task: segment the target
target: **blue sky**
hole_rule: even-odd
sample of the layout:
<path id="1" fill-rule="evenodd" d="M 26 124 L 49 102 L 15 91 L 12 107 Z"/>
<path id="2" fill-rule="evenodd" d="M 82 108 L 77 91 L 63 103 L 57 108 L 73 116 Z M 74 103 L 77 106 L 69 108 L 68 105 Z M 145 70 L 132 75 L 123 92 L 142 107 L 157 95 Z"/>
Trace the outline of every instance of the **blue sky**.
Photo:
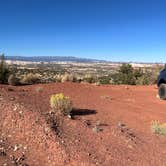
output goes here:
<path id="1" fill-rule="evenodd" d="M 115 61 L 133 61 L 156 62 L 166 62 L 166 0 L 0 0 L 0 52 L 3 52 L 7 55 L 34 56 L 73 56 L 87 58 L 101 59 Z"/>

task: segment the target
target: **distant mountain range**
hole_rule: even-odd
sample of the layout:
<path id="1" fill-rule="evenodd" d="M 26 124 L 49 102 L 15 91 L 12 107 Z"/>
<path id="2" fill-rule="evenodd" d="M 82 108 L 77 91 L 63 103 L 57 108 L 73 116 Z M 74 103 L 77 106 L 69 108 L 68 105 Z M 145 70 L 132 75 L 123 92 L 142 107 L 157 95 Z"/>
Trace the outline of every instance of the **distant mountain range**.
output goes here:
<path id="1" fill-rule="evenodd" d="M 35 62 L 70 62 L 87 63 L 111 63 L 115 64 L 114 63 L 118 64 L 127 63 L 144 64 L 161 64 L 161 65 L 165 63 L 159 62 L 156 63 L 152 62 L 138 62 L 130 61 L 126 62 L 120 61 L 115 61 L 117 62 L 102 60 L 86 58 L 82 58 L 69 56 L 5 56 L 6 61 L 7 60 L 16 61 Z"/>
<path id="2" fill-rule="evenodd" d="M 54 61 L 59 62 L 63 61 L 68 62 L 85 62 L 83 63 L 88 62 L 107 62 L 103 60 L 90 59 L 86 58 L 80 58 L 68 56 L 35 56 L 31 57 L 19 56 L 5 56 L 6 61 L 7 60 L 18 61 L 23 61 L 38 62 L 52 62 Z"/>

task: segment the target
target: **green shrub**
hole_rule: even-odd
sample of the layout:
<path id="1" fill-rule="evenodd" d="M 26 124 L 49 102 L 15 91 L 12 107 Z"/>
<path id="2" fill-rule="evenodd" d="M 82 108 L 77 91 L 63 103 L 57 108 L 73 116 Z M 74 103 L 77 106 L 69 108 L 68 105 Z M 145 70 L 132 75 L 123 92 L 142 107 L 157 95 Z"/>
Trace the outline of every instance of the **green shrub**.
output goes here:
<path id="1" fill-rule="evenodd" d="M 166 123 L 161 124 L 157 121 L 153 121 L 151 125 L 152 132 L 156 134 L 162 135 L 166 135 Z"/>
<path id="2" fill-rule="evenodd" d="M 137 85 L 147 85 L 154 84 L 156 83 L 158 74 L 161 68 L 162 67 L 155 66 L 152 68 L 143 68 L 135 69 L 129 64 L 123 64 L 120 68 L 117 73 L 111 75 L 112 80 L 111 78 L 113 84 L 120 84 Z"/>
<path id="3" fill-rule="evenodd" d="M 5 62 L 5 58 L 3 53 L 0 57 L 0 83 L 2 83 L 3 84 L 8 82 L 9 70 Z"/>
<path id="4" fill-rule="evenodd" d="M 51 96 L 50 101 L 50 105 L 53 111 L 53 112 L 58 113 L 65 115 L 69 115 L 72 110 L 72 104 L 71 100 L 62 93 L 58 94 L 56 94 Z"/>
<path id="5" fill-rule="evenodd" d="M 134 71 L 133 67 L 129 64 L 123 64 L 118 71 L 118 72 L 112 75 L 114 85 L 115 84 L 123 84 L 134 85 L 136 84 L 136 80 L 134 75 Z"/>
<path id="6" fill-rule="evenodd" d="M 103 76 L 98 78 L 98 82 L 101 84 L 110 84 L 111 76 L 110 75 L 108 76 Z"/>
<path id="7" fill-rule="evenodd" d="M 136 81 L 136 85 L 149 85 L 149 80 L 147 76 L 146 75 L 146 74 L 141 75 L 143 76 L 138 77 Z"/>
<path id="8" fill-rule="evenodd" d="M 11 74 L 8 79 L 8 84 L 14 86 L 18 85 L 19 83 L 19 79 L 13 74 Z"/>

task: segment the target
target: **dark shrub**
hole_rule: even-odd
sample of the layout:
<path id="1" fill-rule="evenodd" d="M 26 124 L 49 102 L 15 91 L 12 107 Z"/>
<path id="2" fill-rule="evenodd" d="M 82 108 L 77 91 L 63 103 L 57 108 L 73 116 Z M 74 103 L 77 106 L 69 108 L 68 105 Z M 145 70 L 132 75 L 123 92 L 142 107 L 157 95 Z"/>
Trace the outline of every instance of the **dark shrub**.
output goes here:
<path id="1" fill-rule="evenodd" d="M 120 68 L 117 73 L 112 75 L 114 84 L 122 84 L 135 85 L 136 83 L 136 79 L 134 75 L 134 71 L 133 67 L 129 64 L 123 64 Z"/>
<path id="2" fill-rule="evenodd" d="M 3 53 L 0 57 L 0 83 L 2 83 L 3 84 L 8 82 L 9 70 L 5 62 L 5 57 Z"/>

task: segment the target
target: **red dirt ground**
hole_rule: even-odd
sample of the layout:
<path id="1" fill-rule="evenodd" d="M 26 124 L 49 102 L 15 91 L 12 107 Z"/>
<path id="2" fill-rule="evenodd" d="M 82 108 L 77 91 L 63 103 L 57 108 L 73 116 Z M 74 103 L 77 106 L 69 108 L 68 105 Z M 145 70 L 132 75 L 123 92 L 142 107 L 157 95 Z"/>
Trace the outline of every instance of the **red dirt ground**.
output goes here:
<path id="1" fill-rule="evenodd" d="M 51 84 L 41 84 L 29 86 L 21 86 L 15 87 L 4 85 L 0 85 L 0 165 L 4 165 L 41 166 L 99 166 L 164 166 L 166 163 L 166 137 L 153 134 L 150 127 L 153 120 L 157 120 L 163 123 L 166 121 L 166 101 L 162 101 L 156 98 L 157 90 L 156 86 L 97 86 L 88 84 L 66 83 L 55 83 Z M 64 118 L 63 122 L 58 129 L 61 135 L 58 135 L 48 122 L 48 113 L 50 110 L 49 101 L 50 95 L 61 92 L 70 97 L 75 107 L 73 119 Z M 42 90 L 38 90 L 39 86 Z"/>

